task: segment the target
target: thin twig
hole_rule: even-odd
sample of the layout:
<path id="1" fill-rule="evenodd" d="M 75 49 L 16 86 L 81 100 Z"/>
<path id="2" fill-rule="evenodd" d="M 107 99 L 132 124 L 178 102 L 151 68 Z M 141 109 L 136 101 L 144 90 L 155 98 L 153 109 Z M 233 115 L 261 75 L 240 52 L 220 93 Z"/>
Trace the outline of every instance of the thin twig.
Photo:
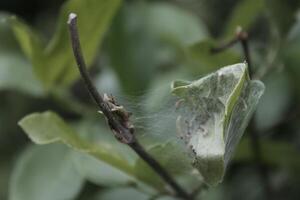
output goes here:
<path id="1" fill-rule="evenodd" d="M 70 33 L 74 56 L 76 60 L 79 70 L 86 86 L 89 92 L 102 112 L 106 118 L 116 138 L 121 142 L 128 145 L 133 150 L 164 180 L 174 191 L 178 197 L 188 200 L 192 199 L 188 193 L 182 188 L 177 183 L 169 173 L 149 154 L 145 150 L 140 144 L 137 140 L 134 135 L 134 131 L 133 127 L 130 123 L 129 118 L 129 114 L 124 110 L 122 106 L 118 105 L 113 98 L 107 99 L 105 95 L 102 97 L 97 90 L 92 81 L 87 70 L 85 62 L 82 54 L 81 49 L 77 27 L 77 18 L 76 14 L 72 13 L 69 16 L 68 24 Z M 119 109 L 117 113 L 114 109 Z M 122 110 L 120 114 L 120 109 Z"/>
<path id="2" fill-rule="evenodd" d="M 233 39 L 228 42 L 221 45 L 217 47 L 212 48 L 211 51 L 212 54 L 216 54 L 224 51 L 225 50 L 226 50 L 231 47 L 240 42 L 239 38 L 235 37 Z"/>
<path id="3" fill-rule="evenodd" d="M 266 198 L 267 199 L 271 199 L 272 195 L 272 187 L 271 187 L 269 175 L 266 168 L 263 163 L 262 154 L 262 149 L 261 144 L 259 140 L 259 136 L 254 119 L 255 118 L 252 118 L 249 124 L 249 128 L 251 141 L 251 146 L 254 157 L 254 159 L 262 181 L 263 182 Z M 248 33 L 245 31 L 240 27 L 238 27 L 236 32 L 236 36 L 230 41 L 226 44 L 219 47 L 213 49 L 213 53 L 218 53 L 231 47 L 235 44 L 240 43 L 242 47 L 245 61 L 248 65 L 248 69 L 250 78 L 253 77 L 253 69 L 252 62 L 249 49 L 248 38 Z"/>
<path id="4" fill-rule="evenodd" d="M 211 53 L 214 54 L 221 53 L 221 52 L 230 48 L 236 44 L 240 43 L 243 49 L 245 60 L 246 61 L 248 65 L 249 75 L 252 75 L 252 65 L 249 51 L 248 38 L 248 33 L 244 31 L 243 30 L 241 27 L 237 27 L 235 37 L 233 38 L 229 41 L 217 47 L 215 47 L 211 49 Z"/>

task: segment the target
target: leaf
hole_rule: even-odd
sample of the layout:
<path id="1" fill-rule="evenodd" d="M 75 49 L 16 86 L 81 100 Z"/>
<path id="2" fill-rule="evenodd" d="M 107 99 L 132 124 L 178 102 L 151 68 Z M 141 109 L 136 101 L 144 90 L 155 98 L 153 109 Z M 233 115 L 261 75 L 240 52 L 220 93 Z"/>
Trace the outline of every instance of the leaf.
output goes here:
<path id="1" fill-rule="evenodd" d="M 40 83 L 36 80 L 31 70 L 31 67 L 29 63 L 19 55 L 18 54 L 10 53 L 0 53 L 0 90 L 13 90 L 21 92 L 35 96 L 42 96 L 43 94 L 44 93 Z"/>
<path id="2" fill-rule="evenodd" d="M 293 26 L 291 30 L 288 35 L 286 43 L 281 50 L 281 55 L 284 61 L 285 68 L 289 75 L 290 79 L 294 85 L 299 85 L 300 70 L 299 69 L 300 61 L 299 57 L 300 45 L 300 12 L 298 12 L 297 19 L 296 23 Z M 300 93 L 300 88 L 298 87 L 294 87 L 297 91 L 297 95 L 299 95 Z"/>
<path id="3" fill-rule="evenodd" d="M 75 150 L 89 155 L 114 167 L 129 176 L 139 184 L 141 182 L 145 184 L 149 187 L 156 188 L 150 181 L 136 175 L 134 163 L 136 159 L 136 155 L 126 146 L 120 144 L 115 140 L 108 139 L 107 137 L 113 138 L 112 134 L 108 132 L 103 133 L 103 130 L 97 129 L 97 134 L 102 136 L 105 135 L 106 137 L 97 137 L 93 136 L 89 138 L 86 135 L 82 136 L 78 134 L 69 126 L 55 113 L 48 111 L 43 113 L 34 113 L 27 116 L 22 119 L 19 124 L 32 141 L 38 144 L 46 144 L 56 142 L 61 142 Z M 81 172 L 88 177 L 91 176 L 83 171 Z M 109 129 L 103 129 L 107 131 Z M 115 146 L 117 142 L 118 146 Z M 134 154 L 134 157 L 131 155 Z"/>
<path id="4" fill-rule="evenodd" d="M 268 130 L 273 127 L 282 120 L 289 109 L 292 96 L 292 90 L 291 92 L 292 84 L 290 78 L 286 71 L 274 71 L 266 77 L 263 79 L 267 89 L 265 93 L 261 99 L 256 112 L 255 116 L 255 120 L 257 128 L 260 132 L 265 132 L 265 130 Z"/>
<path id="5" fill-rule="evenodd" d="M 193 42 L 203 39 L 206 35 L 206 31 L 205 27 L 197 17 L 184 10 L 169 3 L 140 2 L 133 4 L 125 4 L 122 8 L 119 14 L 115 19 L 109 37 L 109 54 L 111 63 L 119 78 L 120 84 L 125 92 L 130 95 L 139 93 L 147 88 L 158 69 L 173 64 L 175 60 L 182 56 L 181 48 Z"/>
<path id="6" fill-rule="evenodd" d="M 291 172 L 294 172 L 294 175 L 299 175 L 300 169 L 300 160 L 294 158 L 297 158 L 299 154 L 299 150 L 297 149 L 296 145 L 292 145 L 288 142 L 272 140 L 263 139 L 262 141 L 261 139 L 262 154 L 262 158 L 263 162 L 271 166 L 273 166 L 287 169 Z M 241 141 L 237 148 L 236 154 L 234 157 L 234 161 L 241 162 L 245 162 L 253 160 L 253 152 L 251 148 L 251 140 L 247 138 L 246 138 Z"/>
<path id="7" fill-rule="evenodd" d="M 208 35 L 208 31 L 206 29 L 205 24 L 200 21 L 198 17 L 194 15 L 190 12 L 188 12 L 180 7 L 169 3 L 164 2 L 162 3 L 151 3 L 148 8 L 147 18 L 148 26 L 150 26 L 149 31 L 158 36 L 160 39 L 175 43 L 182 46 L 189 45 L 199 41 L 206 37 Z"/>
<path id="8" fill-rule="evenodd" d="M 75 198 L 79 192 L 83 184 L 83 179 L 74 167 L 71 157 L 70 150 L 62 145 L 58 144 L 50 144 L 52 145 L 40 146 L 31 146 L 21 155 L 16 164 L 11 177 L 9 196 L 9 200 L 62 200 Z"/>
<path id="9" fill-rule="evenodd" d="M 25 54 L 31 60 L 36 75 L 43 83 L 47 89 L 59 84 L 68 85 L 78 77 L 78 73 L 76 67 L 72 52 L 66 23 L 69 12 L 74 12 L 78 14 L 78 27 L 84 56 L 89 67 L 91 65 L 96 55 L 99 44 L 100 45 L 106 31 L 113 16 L 120 4 L 122 0 L 69 0 L 64 5 L 61 10 L 56 31 L 52 38 L 47 45 L 41 43 L 41 37 L 33 31 L 30 27 L 20 20 L 15 17 L 10 19 L 13 30 Z"/>
<path id="10" fill-rule="evenodd" d="M 35 96 L 42 96 L 44 92 L 40 83 L 35 77 L 33 73 L 30 65 L 23 56 L 22 57 L 17 49 L 16 51 L 15 43 L 15 39 L 12 35 L 12 31 L 10 30 L 10 26 L 6 19 L 8 15 L 0 13 L 0 38 L 1 42 L 0 53 L 0 90 L 13 90 L 28 94 Z"/>
<path id="11" fill-rule="evenodd" d="M 39 35 L 27 25 L 24 21 L 20 20 L 15 16 L 10 16 L 12 17 L 7 17 L 7 21 L 11 24 L 12 30 L 15 35 L 15 36 L 19 43 L 22 50 L 27 57 L 31 60 L 34 65 L 40 63 L 38 62 L 42 62 L 41 58 L 42 59 L 44 58 L 42 53 L 43 49 L 43 44 Z"/>
<path id="12" fill-rule="evenodd" d="M 87 180 L 93 183 L 103 186 L 116 186 L 129 184 L 129 183 L 134 181 L 134 178 L 115 168 L 100 160 L 90 156 L 82 153 L 76 152 L 73 156 L 74 163 L 76 168 L 82 176 L 83 177 Z"/>
<path id="13" fill-rule="evenodd" d="M 38 144 L 46 144 L 56 142 L 61 142 L 74 149 L 78 151 L 87 153 L 124 171 L 132 175 L 132 168 L 126 160 L 118 154 L 114 153 L 113 152 L 108 144 L 101 146 L 91 142 L 81 137 L 69 126 L 56 114 L 52 112 L 48 111 L 43 113 L 34 113 L 27 116 L 22 119 L 19 124 L 32 141 Z"/>
<path id="14" fill-rule="evenodd" d="M 124 185 L 129 182 L 136 181 L 134 177 L 119 169 L 113 166 L 108 163 L 101 160 L 85 153 L 79 152 L 74 154 L 74 162 L 79 172 L 88 180 L 96 184 L 99 184 L 105 186 L 109 186 Z M 136 155 L 126 146 L 119 143 L 114 137 L 108 127 L 106 128 L 97 117 L 89 117 L 74 124 L 74 128 L 80 135 L 83 139 L 89 141 L 98 146 L 102 148 L 108 148 L 111 154 L 117 155 L 125 160 L 129 165 L 133 165 L 136 159 Z"/>
<path id="15" fill-rule="evenodd" d="M 222 180 L 227 165 L 233 153 L 234 148 L 240 139 L 264 90 L 264 85 L 258 81 L 250 81 L 248 75 L 246 64 L 237 64 L 225 67 L 213 73 L 193 82 L 184 84 L 182 81 L 173 83 L 172 93 L 179 97 L 179 115 L 177 119 L 177 128 L 180 135 L 192 153 L 194 158 L 193 164 L 200 172 L 206 182 L 211 185 L 215 185 Z"/>
<path id="16" fill-rule="evenodd" d="M 167 142 L 169 143 L 155 145 L 148 150 L 147 151 L 172 175 L 177 177 L 181 175 L 191 176 L 193 171 L 189 161 L 189 157 L 184 150 L 180 148 L 180 144 L 173 142 Z M 162 179 L 140 158 L 136 162 L 135 166 L 135 170 L 138 177 L 142 177 L 140 178 L 147 180 L 157 187 L 158 190 L 160 190 L 164 187 L 164 183 Z"/>
<path id="17" fill-rule="evenodd" d="M 278 28 L 280 33 L 283 38 L 285 38 L 291 29 L 296 20 L 297 11 L 299 13 L 300 2 L 298 1 L 293 1 L 269 0 L 265 0 L 267 5 L 266 7 L 268 10 L 271 18 Z"/>
<path id="18" fill-rule="evenodd" d="M 229 49 L 222 52 L 216 54 L 212 52 L 213 47 L 214 48 L 218 46 L 217 45 L 215 41 L 211 39 L 206 39 L 189 46 L 185 49 L 185 53 L 187 61 L 191 65 L 187 65 L 193 73 L 194 74 L 201 74 L 210 73 L 219 68 L 222 66 L 232 64 L 230 63 L 235 63 L 241 60 L 240 55 L 235 52 L 234 51 Z"/>
<path id="19" fill-rule="evenodd" d="M 264 0 L 245 0 L 238 2 L 237 6 L 234 9 L 229 19 L 226 30 L 225 31 L 225 37 L 230 38 L 231 38 L 235 31 L 237 27 L 237 26 L 241 26 L 244 29 L 248 30 L 252 24 L 253 26 L 253 24 L 260 14 L 262 14 L 265 7 L 265 3 Z"/>
<path id="20" fill-rule="evenodd" d="M 118 200 L 122 199 L 127 200 L 133 199 L 142 200 L 147 200 L 152 198 L 146 194 L 139 191 L 133 188 L 115 188 L 113 189 L 108 189 L 104 190 L 97 195 L 96 196 L 93 200 Z"/>

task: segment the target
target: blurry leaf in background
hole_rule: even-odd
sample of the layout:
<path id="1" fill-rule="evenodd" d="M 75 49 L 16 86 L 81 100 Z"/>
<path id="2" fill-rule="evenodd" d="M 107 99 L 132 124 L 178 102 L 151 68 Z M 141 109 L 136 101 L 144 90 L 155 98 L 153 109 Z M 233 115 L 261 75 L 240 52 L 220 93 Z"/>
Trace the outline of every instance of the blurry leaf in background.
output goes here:
<path id="1" fill-rule="evenodd" d="M 262 156 L 263 162 L 270 166 L 287 170 L 291 171 L 291 176 L 298 179 L 300 168 L 299 150 L 294 146 L 287 142 L 282 141 L 262 140 Z M 248 138 L 241 141 L 241 142 L 236 151 L 236 154 L 233 160 L 241 162 L 243 161 L 248 162 L 253 158 L 253 153 L 251 149 L 251 142 Z"/>
<path id="2" fill-rule="evenodd" d="M 189 156 L 182 147 L 183 146 L 175 142 L 169 142 L 164 144 L 155 145 L 149 149 L 147 151 L 166 168 L 169 173 L 176 177 L 184 176 L 194 176 L 194 178 L 198 180 L 192 183 L 197 183 L 197 185 L 192 185 L 192 188 L 186 188 L 191 191 L 202 182 L 196 182 L 200 180 L 199 174 L 195 173 L 192 175 L 193 170 Z M 135 165 L 135 171 L 138 177 L 148 180 L 154 184 L 160 191 L 164 184 L 159 176 L 139 157 Z"/>
<path id="3" fill-rule="evenodd" d="M 147 200 L 151 199 L 151 196 L 148 195 L 137 190 L 133 188 L 129 188 L 123 187 L 125 188 L 116 188 L 108 189 L 104 190 L 101 192 L 94 198 L 91 200 L 122 200 L 120 199 L 127 200 L 135 200 L 133 199 L 140 200 Z"/>
<path id="4" fill-rule="evenodd" d="M 111 166 L 100 160 L 95 159 L 95 158 L 88 155 L 86 155 L 82 153 L 74 152 L 73 158 L 75 166 L 78 171 L 81 175 L 83 177 L 87 180 L 95 184 L 103 186 L 108 186 L 112 187 L 120 185 L 124 185 L 128 184 L 133 181 L 133 178 L 129 176 L 123 172 Z"/>
<path id="5" fill-rule="evenodd" d="M 242 61 L 241 60 L 241 58 L 239 54 L 234 51 L 230 49 L 223 51 L 219 53 L 213 53 L 213 48 L 216 48 L 218 43 L 216 42 L 212 39 L 206 39 L 204 40 L 196 43 L 186 48 L 186 56 L 187 62 L 191 63 L 188 66 L 193 73 L 194 74 L 201 74 L 199 75 L 210 73 L 221 67 L 225 65 L 228 65 Z"/>
<path id="6" fill-rule="evenodd" d="M 17 54 L 12 54 L 14 53 L 9 54 L 1 53 L 0 56 L 0 90 L 13 90 L 22 92 L 26 94 L 29 94 L 33 96 L 42 96 L 43 94 L 43 90 L 40 84 L 35 78 L 30 65 L 24 58 Z"/>
<path id="7" fill-rule="evenodd" d="M 256 200 L 265 200 L 264 195 L 263 187 L 264 187 L 257 172 L 252 168 L 247 168 L 245 169 L 241 169 L 242 173 L 238 173 L 234 174 L 230 181 L 231 184 L 226 184 L 224 185 L 223 198 L 221 199 L 225 199 L 232 200 L 230 199 Z"/>
<path id="8" fill-rule="evenodd" d="M 267 77 L 264 81 L 266 88 L 265 92 L 261 99 L 256 112 L 255 116 L 255 120 L 258 129 L 262 132 L 271 128 L 284 119 L 284 117 L 288 110 L 292 99 L 291 82 L 287 73 L 281 71 L 279 72 L 274 72 Z"/>
<path id="9" fill-rule="evenodd" d="M 101 69 L 101 73 L 99 73 L 95 76 L 94 81 L 94 83 L 98 90 L 103 92 L 104 93 L 108 93 L 113 94 L 116 98 L 117 99 L 122 98 L 121 86 L 119 82 L 118 78 L 114 72 L 110 67 L 104 67 Z"/>
<path id="10" fill-rule="evenodd" d="M 300 56 L 299 58 L 300 52 L 300 12 L 298 12 L 297 21 L 296 21 L 288 35 L 287 41 L 284 47 L 281 52 L 284 61 L 285 67 L 289 75 L 292 79 L 293 87 L 297 92 L 298 98 L 300 94 L 300 87 L 297 86 L 300 84 L 299 80 L 300 74 L 300 67 L 299 69 L 300 63 Z"/>
<path id="11" fill-rule="evenodd" d="M 266 7 L 270 13 L 271 15 L 271 19 L 274 21 L 278 28 L 283 38 L 284 39 L 291 29 L 292 25 L 294 24 L 296 20 L 295 16 L 300 7 L 300 1 L 296 0 L 284 0 L 286 1 L 278 0 L 265 0 L 267 6 Z"/>
<path id="12" fill-rule="evenodd" d="M 9 200 L 59 200 L 74 199 L 80 191 L 83 183 L 83 179 L 76 170 L 71 159 L 71 151 L 66 147 L 60 144 L 50 144 L 52 145 L 40 146 L 31 146 L 23 152 L 20 158 L 16 164 L 11 177 L 9 196 Z"/>
<path id="13" fill-rule="evenodd" d="M 197 16 L 190 12 L 178 6 L 178 7 L 172 4 L 164 3 L 153 3 L 149 5 L 147 16 L 147 20 L 149 32 L 150 32 L 160 39 L 163 40 L 168 41 L 176 44 L 180 47 L 192 44 L 201 40 L 205 38 L 208 34 L 206 27 L 202 22 Z"/>
<path id="14" fill-rule="evenodd" d="M 243 1 L 238 1 L 238 3 L 231 14 L 227 23 L 224 34 L 225 34 L 225 38 L 232 38 L 232 35 L 235 33 L 237 26 L 241 26 L 243 29 L 247 30 L 254 24 L 255 20 L 257 20 L 259 15 L 263 13 L 264 8 L 265 4 L 265 0 L 241 0 Z"/>
<path id="15" fill-rule="evenodd" d="M 210 185 L 216 185 L 222 181 L 226 167 L 233 154 L 233 150 L 238 143 L 245 130 L 261 96 L 264 91 L 264 86 L 262 82 L 258 81 L 250 81 L 248 74 L 248 70 L 246 64 L 241 63 L 224 67 L 219 70 L 200 79 L 192 82 L 178 81 L 173 82 L 172 87 L 172 93 L 178 97 L 179 105 L 178 115 L 176 123 L 177 130 L 189 150 L 193 155 L 193 164 L 195 168 L 199 170 L 206 183 Z"/>
<path id="16" fill-rule="evenodd" d="M 7 14 L 0 13 L 0 37 L 1 41 L 0 52 L 0 90 L 13 90 L 21 92 L 35 96 L 43 96 L 43 91 L 41 85 L 33 74 L 31 66 L 21 54 L 17 48 L 15 43 L 15 39 L 12 35 L 12 32 L 9 26 L 10 26 L 7 20 Z"/>
<path id="17" fill-rule="evenodd" d="M 121 2 L 121 0 L 112 0 L 108 1 L 104 0 L 69 0 L 63 6 L 59 16 L 56 31 L 52 38 L 47 45 L 42 44 L 42 38 L 23 22 L 15 17 L 11 18 L 11 23 L 16 36 L 24 52 L 31 61 L 36 75 L 42 82 L 45 88 L 48 89 L 58 84 L 67 85 L 69 84 L 77 78 L 79 74 L 75 66 L 74 58 L 71 50 L 71 46 L 66 21 L 67 23 L 68 14 L 74 12 L 78 14 L 78 23 L 80 38 L 82 45 L 83 53 L 88 66 L 91 65 L 95 57 L 99 46 L 107 29 L 108 29 L 110 22 Z"/>
<path id="18" fill-rule="evenodd" d="M 174 67 L 176 59 L 183 57 L 181 48 L 188 44 L 201 40 L 207 35 L 205 26 L 193 15 L 179 7 L 166 3 L 144 3 L 131 4 L 124 6 L 119 14 L 115 19 L 110 35 L 109 46 L 109 50 L 112 66 L 115 70 L 120 80 L 125 93 L 130 94 L 139 93 L 147 88 L 151 80 L 157 71 L 166 66 Z"/>

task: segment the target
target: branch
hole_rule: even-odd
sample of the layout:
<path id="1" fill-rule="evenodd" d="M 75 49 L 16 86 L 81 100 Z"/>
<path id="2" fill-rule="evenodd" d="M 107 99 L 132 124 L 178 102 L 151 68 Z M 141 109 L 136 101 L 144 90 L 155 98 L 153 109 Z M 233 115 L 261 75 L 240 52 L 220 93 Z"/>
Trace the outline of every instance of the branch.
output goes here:
<path id="1" fill-rule="evenodd" d="M 263 163 L 262 154 L 262 149 L 261 144 L 259 140 L 259 134 L 255 123 L 254 118 L 252 118 L 248 127 L 250 132 L 251 143 L 252 153 L 253 151 L 255 161 L 262 181 L 264 185 L 264 188 L 267 199 L 271 199 L 272 195 L 272 187 L 271 187 L 269 175 L 266 168 Z M 230 41 L 228 43 L 216 48 L 212 49 L 212 53 L 218 53 L 229 48 L 238 43 L 240 43 L 242 47 L 245 60 L 247 62 L 248 66 L 249 74 L 250 78 L 253 77 L 253 71 L 252 62 L 249 49 L 248 38 L 248 33 L 245 31 L 240 27 L 238 27 L 236 31 L 236 36 Z"/>
<path id="2" fill-rule="evenodd" d="M 77 27 L 77 17 L 75 13 L 70 13 L 68 23 L 74 56 L 76 60 L 81 76 L 87 88 L 87 89 L 99 108 L 106 118 L 110 127 L 112 130 L 116 138 L 122 143 L 126 144 L 142 158 L 163 180 L 173 189 L 177 196 L 182 198 L 188 200 L 192 199 L 188 193 L 182 188 L 181 188 L 169 173 L 149 154 L 144 149 L 137 140 L 134 135 L 134 128 L 129 119 L 130 114 L 122 106 L 118 105 L 113 97 L 105 94 L 103 96 L 99 94 L 96 88 L 91 80 L 89 73 L 87 71 L 86 65 L 82 54 Z"/>
<path id="3" fill-rule="evenodd" d="M 219 53 L 230 48 L 236 44 L 239 43 L 241 44 L 243 49 L 245 60 L 246 61 L 248 65 L 249 75 L 252 76 L 252 66 L 249 49 L 248 40 L 248 33 L 244 31 L 241 27 L 237 27 L 235 37 L 226 43 L 218 47 L 212 48 L 211 51 L 214 54 Z"/>

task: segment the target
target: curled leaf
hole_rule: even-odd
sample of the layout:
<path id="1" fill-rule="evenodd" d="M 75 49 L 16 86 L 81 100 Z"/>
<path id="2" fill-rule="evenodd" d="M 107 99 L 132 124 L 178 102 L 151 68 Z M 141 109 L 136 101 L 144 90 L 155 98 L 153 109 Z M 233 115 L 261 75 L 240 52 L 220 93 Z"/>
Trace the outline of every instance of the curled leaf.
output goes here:
<path id="1" fill-rule="evenodd" d="M 179 134 L 193 154 L 193 166 L 198 169 L 202 175 L 207 184 L 214 185 L 222 181 L 226 167 L 233 153 L 233 150 L 239 141 L 255 109 L 259 99 L 263 93 L 264 89 L 264 85 L 259 81 L 251 81 L 249 78 L 246 64 L 241 63 L 225 67 L 213 73 L 191 83 L 180 81 L 175 81 L 172 85 L 172 93 L 180 98 L 177 104 L 179 115 L 176 123 Z"/>

